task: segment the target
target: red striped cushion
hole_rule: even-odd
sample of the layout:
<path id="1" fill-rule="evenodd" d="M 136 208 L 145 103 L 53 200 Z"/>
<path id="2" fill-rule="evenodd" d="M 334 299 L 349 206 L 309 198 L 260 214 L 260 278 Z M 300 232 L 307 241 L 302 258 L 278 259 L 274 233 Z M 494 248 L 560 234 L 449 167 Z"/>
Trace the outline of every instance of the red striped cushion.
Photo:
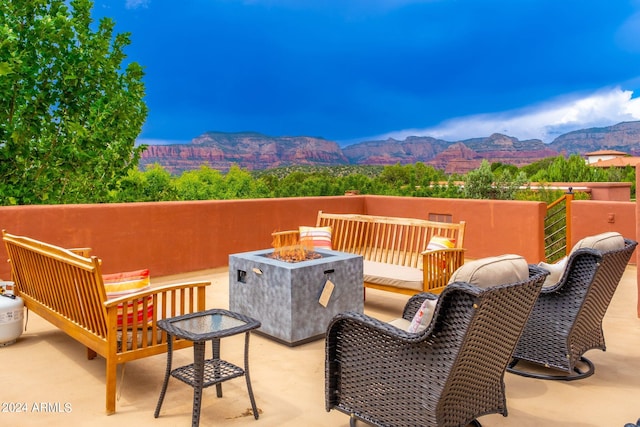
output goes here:
<path id="1" fill-rule="evenodd" d="M 433 236 L 430 240 L 428 244 L 427 250 L 437 250 L 442 249 L 455 248 L 455 241 L 451 239 L 445 237 L 439 236 Z"/>
<path id="2" fill-rule="evenodd" d="M 311 246 L 315 248 L 320 248 L 332 250 L 331 233 L 331 226 L 319 227 L 299 226 L 300 244 Z"/>
<path id="3" fill-rule="evenodd" d="M 150 289 L 149 269 L 142 269 L 133 271 L 103 275 L 103 281 L 108 300 Z M 150 297 L 145 305 L 141 300 L 128 302 L 126 311 L 127 317 L 126 324 L 130 326 L 134 320 L 134 313 L 136 314 L 138 324 L 145 322 L 145 317 L 147 322 L 151 321 L 153 314 L 153 301 Z M 120 329 L 123 324 L 123 304 L 118 305 L 118 317 L 117 324 Z"/>

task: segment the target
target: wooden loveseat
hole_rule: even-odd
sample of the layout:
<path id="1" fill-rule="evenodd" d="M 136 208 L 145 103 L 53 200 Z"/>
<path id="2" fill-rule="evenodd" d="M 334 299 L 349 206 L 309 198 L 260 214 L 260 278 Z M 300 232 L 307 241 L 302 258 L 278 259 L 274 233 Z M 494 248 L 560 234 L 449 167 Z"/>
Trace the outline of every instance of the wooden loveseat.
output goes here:
<path id="1" fill-rule="evenodd" d="M 464 264 L 464 242 L 465 222 L 448 223 L 409 218 L 354 214 L 338 214 L 319 211 L 315 227 L 308 233 L 316 235 L 308 238 L 313 239 L 324 232 L 330 232 L 330 247 L 334 250 L 363 255 L 364 287 L 411 295 L 421 292 L 440 293 L 445 287 L 454 271 Z M 276 238 L 305 241 L 305 233 L 310 227 L 301 227 L 303 234 L 296 230 L 274 233 Z M 455 247 L 440 249 L 428 249 L 434 237 L 447 238 Z"/>
<path id="2" fill-rule="evenodd" d="M 25 237 L 10 234 L 3 230 L 3 238 L 7 251 L 17 294 L 24 300 L 26 307 L 66 333 L 86 347 L 88 360 L 100 355 L 106 359 L 106 413 L 113 414 L 116 410 L 116 388 L 117 366 L 127 362 L 162 353 L 167 351 L 167 335 L 156 326 L 158 319 L 205 310 L 205 291 L 210 282 L 189 283 L 169 285 L 153 288 L 112 299 L 107 299 L 101 268 L 101 260 L 94 256 L 83 256 L 88 250 L 66 249 Z M 191 341 L 177 340 L 173 348 L 184 348 L 192 345 Z"/>

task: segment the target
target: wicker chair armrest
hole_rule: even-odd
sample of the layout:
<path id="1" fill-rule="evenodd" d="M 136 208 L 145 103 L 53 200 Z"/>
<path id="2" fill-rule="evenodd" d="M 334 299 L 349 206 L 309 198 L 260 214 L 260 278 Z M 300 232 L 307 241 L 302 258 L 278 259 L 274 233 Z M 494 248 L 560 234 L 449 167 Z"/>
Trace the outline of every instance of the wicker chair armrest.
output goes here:
<path id="1" fill-rule="evenodd" d="M 337 315 L 333 318 L 327 330 L 327 343 L 334 342 L 338 331 L 341 330 L 360 330 L 359 335 L 365 340 L 372 341 L 378 341 L 380 336 L 386 336 L 398 341 L 403 341 L 409 343 L 425 340 L 425 333 L 418 334 L 410 333 L 388 323 L 379 320 L 364 314 L 353 312 L 345 312 Z"/>
<path id="2" fill-rule="evenodd" d="M 596 249 L 588 248 L 582 248 L 576 250 L 570 255 L 562 276 L 556 284 L 551 286 L 544 286 L 540 292 L 540 296 L 545 297 L 555 294 L 564 287 L 576 262 L 577 262 L 579 258 L 588 256 L 593 258 L 592 262 L 595 264 L 600 263 L 602 259 L 602 253 Z"/>
<path id="3" fill-rule="evenodd" d="M 144 291 L 138 292 L 112 299 L 108 300 L 103 303 L 107 310 L 113 309 L 117 309 L 117 306 L 123 303 L 138 300 L 150 296 L 164 294 L 168 294 L 174 292 L 178 292 L 194 288 L 204 288 L 210 285 L 210 282 L 192 282 L 188 283 L 171 284 L 155 287 Z"/>

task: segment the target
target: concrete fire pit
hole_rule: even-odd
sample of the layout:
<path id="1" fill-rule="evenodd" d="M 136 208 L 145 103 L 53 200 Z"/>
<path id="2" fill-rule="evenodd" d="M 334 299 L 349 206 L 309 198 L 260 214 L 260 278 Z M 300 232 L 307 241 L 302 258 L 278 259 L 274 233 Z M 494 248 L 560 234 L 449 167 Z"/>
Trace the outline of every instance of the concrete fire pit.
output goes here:
<path id="1" fill-rule="evenodd" d="M 294 346 L 323 337 L 330 320 L 338 313 L 346 311 L 363 312 L 363 261 L 361 256 L 340 252 L 324 250 L 314 250 L 322 257 L 296 262 L 287 262 L 272 258 L 273 248 L 244 253 L 229 255 L 229 310 L 255 318 L 263 324 L 258 332 L 290 346 Z M 328 281 L 334 284 L 333 291 L 323 305 L 319 301 Z"/>

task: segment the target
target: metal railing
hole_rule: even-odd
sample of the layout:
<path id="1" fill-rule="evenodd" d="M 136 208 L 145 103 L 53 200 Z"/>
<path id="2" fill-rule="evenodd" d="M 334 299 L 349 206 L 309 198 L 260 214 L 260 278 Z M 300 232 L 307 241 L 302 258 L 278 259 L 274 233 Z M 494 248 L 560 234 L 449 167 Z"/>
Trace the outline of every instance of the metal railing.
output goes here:
<path id="1" fill-rule="evenodd" d="M 547 213 L 544 220 L 544 234 L 545 254 L 546 262 L 553 263 L 567 255 L 569 250 L 569 244 L 571 241 L 571 229 L 570 225 L 571 217 L 571 202 L 574 198 L 574 194 L 570 186 L 567 193 L 547 206 Z"/>

